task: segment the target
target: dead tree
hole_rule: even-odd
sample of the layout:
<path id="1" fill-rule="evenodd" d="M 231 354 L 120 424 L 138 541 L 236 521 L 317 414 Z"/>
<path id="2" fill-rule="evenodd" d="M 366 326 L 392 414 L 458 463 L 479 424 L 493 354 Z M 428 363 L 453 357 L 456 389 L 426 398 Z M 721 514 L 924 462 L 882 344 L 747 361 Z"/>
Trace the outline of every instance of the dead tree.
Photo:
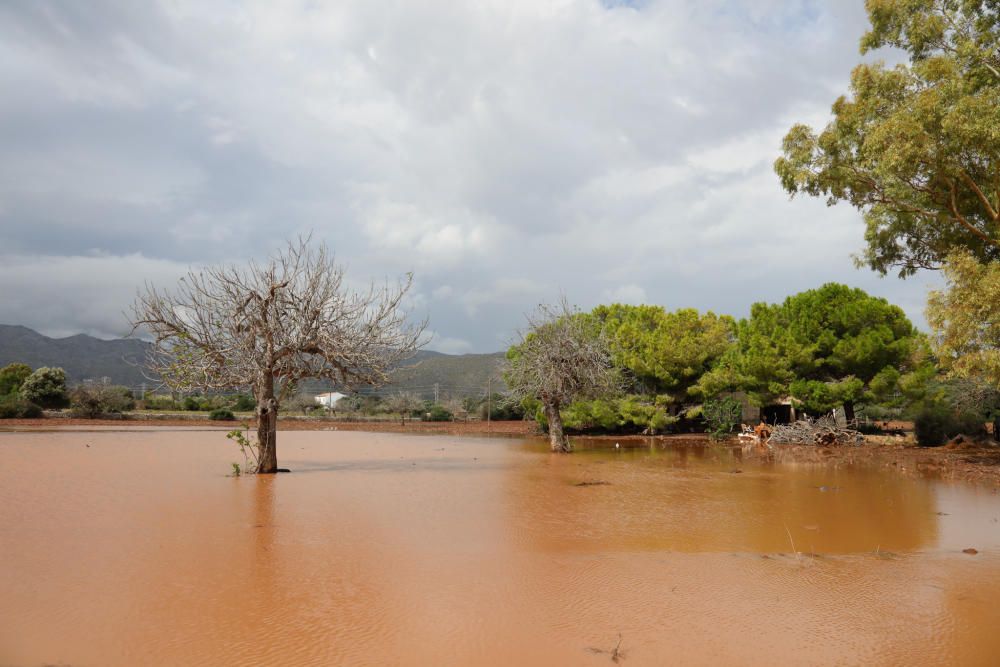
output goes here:
<path id="1" fill-rule="evenodd" d="M 345 287 L 343 268 L 334 263 L 325 246 L 300 237 L 263 264 L 252 261 L 245 267 L 222 266 L 189 272 L 171 293 L 146 285 L 132 307 L 133 332 L 143 330 L 154 338 L 148 361 L 150 371 L 174 391 L 213 390 L 251 388 L 256 400 L 258 473 L 277 472 L 276 422 L 281 401 L 295 391 L 296 383 L 307 378 L 322 378 L 346 387 L 385 384 L 393 367 L 422 346 L 425 323 L 410 324 L 401 303 L 412 282 L 412 276 L 394 286 L 373 284 L 361 292 Z"/>
<path id="2" fill-rule="evenodd" d="M 570 452 L 571 448 L 563 429 L 560 409 L 578 398 L 593 398 L 617 393 L 620 389 L 620 376 L 612 361 L 612 356 L 600 324 L 593 319 L 573 309 L 563 298 L 557 306 L 542 305 L 534 315 L 528 316 L 528 328 L 520 333 L 518 341 L 509 349 L 504 369 L 504 379 L 513 398 L 520 400 L 527 398 L 537 399 L 541 402 L 548 424 L 550 444 L 553 452 Z"/>
<path id="3" fill-rule="evenodd" d="M 419 409 L 423 406 L 423 401 L 417 396 L 409 392 L 402 391 L 391 395 L 383 401 L 383 407 L 391 414 L 399 414 L 401 418 L 401 425 L 405 426 L 406 420 L 406 416 Z"/>

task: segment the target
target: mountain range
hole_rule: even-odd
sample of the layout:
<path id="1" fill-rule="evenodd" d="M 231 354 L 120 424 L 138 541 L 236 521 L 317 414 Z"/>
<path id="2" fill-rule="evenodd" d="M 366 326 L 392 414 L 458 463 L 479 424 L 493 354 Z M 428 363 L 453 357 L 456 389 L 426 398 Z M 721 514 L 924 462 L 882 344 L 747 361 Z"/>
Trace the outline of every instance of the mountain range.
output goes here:
<path id="1" fill-rule="evenodd" d="M 84 334 L 60 338 L 51 338 L 24 326 L 0 324 L 0 366 L 20 361 L 34 368 L 45 366 L 63 367 L 71 384 L 92 380 L 99 382 L 108 377 L 107 382 L 137 388 L 145 384 L 151 387 L 155 385 L 144 374 L 142 365 L 150 343 L 137 339 L 123 339 L 103 340 Z M 390 384 L 377 390 L 369 388 L 361 392 L 383 394 L 395 391 L 409 391 L 431 399 L 436 391 L 441 398 L 483 395 L 489 389 L 496 391 L 503 389 L 498 368 L 504 353 L 451 355 L 422 349 L 393 373 Z M 316 392 L 338 388 L 322 381 L 312 381 L 304 384 L 303 389 Z"/>

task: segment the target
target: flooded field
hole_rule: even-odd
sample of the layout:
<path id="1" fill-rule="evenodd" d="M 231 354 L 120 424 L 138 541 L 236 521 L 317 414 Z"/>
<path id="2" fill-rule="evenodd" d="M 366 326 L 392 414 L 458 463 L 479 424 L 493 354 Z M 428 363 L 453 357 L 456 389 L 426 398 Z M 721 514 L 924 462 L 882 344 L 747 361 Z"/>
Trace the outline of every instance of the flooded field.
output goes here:
<path id="1" fill-rule="evenodd" d="M 727 664 L 996 665 L 1000 658 L 1000 496 L 988 489 L 897 476 L 873 470 L 748 463 L 726 448 L 593 441 L 573 456 L 550 456 L 542 440 L 328 432 L 281 432 L 278 459 L 294 472 L 273 477 L 226 477 L 239 455 L 221 430 L 112 430 L 0 433 L 0 665 L 213 665 L 234 664 L 511 665 L 606 665 Z"/>

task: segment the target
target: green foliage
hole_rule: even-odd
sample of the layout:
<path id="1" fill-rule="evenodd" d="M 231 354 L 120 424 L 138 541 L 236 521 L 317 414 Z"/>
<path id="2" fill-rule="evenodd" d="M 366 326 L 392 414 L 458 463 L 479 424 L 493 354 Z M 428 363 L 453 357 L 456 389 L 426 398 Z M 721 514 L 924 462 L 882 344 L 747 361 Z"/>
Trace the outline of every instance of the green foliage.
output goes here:
<path id="1" fill-rule="evenodd" d="M 218 408 L 211 411 L 208 418 L 213 421 L 234 421 L 235 417 L 232 411 L 226 408 Z"/>
<path id="2" fill-rule="evenodd" d="M 1000 262 L 982 263 L 968 253 L 953 253 L 944 271 L 948 282 L 947 290 L 931 292 L 927 312 L 928 321 L 934 332 L 933 344 L 942 364 L 951 375 L 958 377 L 978 377 L 996 387 L 1000 387 Z M 1000 197 L 1000 181 L 998 181 L 998 197 Z"/>
<path id="3" fill-rule="evenodd" d="M 256 402 L 252 396 L 245 394 L 237 394 L 234 398 L 231 407 L 232 410 L 240 412 L 254 411 L 256 408 Z"/>
<path id="4" fill-rule="evenodd" d="M 24 380 L 19 392 L 23 398 L 44 408 L 62 408 L 69 404 L 66 373 L 62 368 L 40 367 L 34 371 Z"/>
<path id="5" fill-rule="evenodd" d="M 701 314 L 695 309 L 681 309 L 670 313 L 660 306 L 614 304 L 595 308 L 591 315 L 602 324 L 616 365 L 629 371 L 637 382 L 637 388 L 644 393 L 669 393 L 679 400 L 683 400 L 694 385 L 733 344 L 735 324 L 730 316 L 717 316 L 711 312 Z"/>
<path id="6" fill-rule="evenodd" d="M 240 465 L 236 462 L 232 462 L 232 477 L 239 477 L 242 473 Z"/>
<path id="7" fill-rule="evenodd" d="M 135 403 L 131 391 L 127 387 L 98 385 L 94 386 L 82 385 L 73 390 L 70 397 L 70 405 L 71 413 L 74 417 L 94 419 L 111 414 L 120 414 L 135 408 Z"/>
<path id="8" fill-rule="evenodd" d="M 742 404 L 732 397 L 727 396 L 720 399 L 707 400 L 702 406 L 701 414 L 712 437 L 718 439 L 722 439 L 732 433 L 741 422 L 742 414 Z"/>
<path id="9" fill-rule="evenodd" d="M 914 422 L 915 435 L 919 446 L 939 446 L 956 436 L 961 434 L 973 436 L 982 435 L 985 431 L 984 421 L 981 416 L 969 412 L 957 411 L 952 407 L 942 402 L 933 402 L 924 406 L 916 416 Z"/>
<path id="10" fill-rule="evenodd" d="M 170 396 L 160 395 L 147 395 L 143 400 L 143 405 L 146 410 L 168 410 L 170 411 L 179 409 L 178 404 Z"/>
<path id="11" fill-rule="evenodd" d="M 576 431 L 621 432 L 641 432 L 653 434 L 665 431 L 673 424 L 677 422 L 677 418 L 668 413 L 666 407 L 669 403 L 669 397 L 652 398 L 636 395 L 608 399 L 578 400 L 561 410 L 565 428 Z M 545 427 L 544 418 L 539 421 Z"/>
<path id="12" fill-rule="evenodd" d="M 0 396 L 6 396 L 12 394 L 18 393 L 23 383 L 32 372 L 31 366 L 21 363 L 12 363 L 0 369 Z"/>
<path id="13" fill-rule="evenodd" d="M 13 394 L 9 394 L 4 396 L 0 396 L 0 419 L 25 419 L 43 417 L 42 408 L 35 404 L 23 398 Z"/>
<path id="14" fill-rule="evenodd" d="M 244 462 L 243 471 L 246 473 L 257 470 L 259 464 L 258 453 L 256 445 L 251 439 L 249 435 L 248 425 L 244 425 L 245 431 L 238 429 L 233 430 L 227 433 L 226 437 L 236 444 L 244 458 Z M 239 464 L 234 463 L 234 473 Z"/>
<path id="15" fill-rule="evenodd" d="M 821 415 L 830 412 L 836 408 L 844 405 L 858 403 L 864 396 L 864 383 L 856 377 L 850 376 L 838 381 L 827 381 L 796 379 L 789 386 L 789 392 L 796 400 L 798 407 L 813 415 Z M 891 374 L 885 373 L 877 376 L 883 384 Z"/>
<path id="16" fill-rule="evenodd" d="M 871 297 L 861 290 L 832 283 L 789 297 L 781 304 L 756 303 L 751 307 L 751 317 L 737 323 L 737 344 L 724 354 L 715 368 L 700 379 L 699 391 L 709 398 L 725 391 L 745 390 L 756 405 L 764 405 L 781 396 L 791 395 L 813 412 L 824 412 L 834 405 L 867 397 L 872 381 L 880 395 L 892 395 L 898 392 L 906 374 L 920 370 L 922 339 L 901 309 L 880 298 Z M 896 386 L 888 385 L 896 377 Z"/>
<path id="17" fill-rule="evenodd" d="M 435 422 L 452 421 L 454 418 L 454 414 L 442 405 L 433 405 L 421 414 L 421 420 L 428 422 Z"/>
<path id="18" fill-rule="evenodd" d="M 485 398 L 471 397 L 465 399 L 463 403 L 467 412 L 475 412 L 483 420 L 490 419 L 495 421 L 520 420 L 525 417 L 525 409 L 522 402 L 514 401 L 508 396 L 497 394 L 489 404 Z M 489 408 L 489 415 L 486 414 Z"/>
<path id="19" fill-rule="evenodd" d="M 867 0 L 871 30 L 861 39 L 862 52 L 888 46 L 908 52 L 910 62 L 890 67 L 881 62 L 859 64 L 851 75 L 850 94 L 833 103 L 834 118 L 820 134 L 803 125 L 793 126 L 784 139 L 782 155 L 774 165 L 786 191 L 825 197 L 830 204 L 846 201 L 864 213 L 867 248 L 859 261 L 884 274 L 895 267 L 904 277 L 921 268 L 937 268 L 957 248 L 984 262 L 1000 260 L 1000 202 L 997 198 L 997 175 L 1000 171 L 1000 33 L 996 0 Z"/>
<path id="20" fill-rule="evenodd" d="M 231 399 L 222 395 L 213 395 L 205 396 L 197 394 L 193 394 L 185 397 L 180 403 L 173 408 L 166 407 L 162 409 L 181 409 L 187 411 L 204 411 L 208 412 L 217 409 L 230 407 Z"/>

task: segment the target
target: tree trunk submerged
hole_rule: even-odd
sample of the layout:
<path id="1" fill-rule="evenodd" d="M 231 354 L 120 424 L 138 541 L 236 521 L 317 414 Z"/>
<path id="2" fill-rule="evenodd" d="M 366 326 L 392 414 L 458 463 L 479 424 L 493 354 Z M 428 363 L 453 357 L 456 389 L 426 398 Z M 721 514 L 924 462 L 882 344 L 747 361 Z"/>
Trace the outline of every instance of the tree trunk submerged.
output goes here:
<path id="1" fill-rule="evenodd" d="M 558 405 L 554 404 L 544 403 L 544 410 L 548 424 L 548 428 L 551 451 L 561 453 L 567 453 L 573 451 L 564 432 L 563 425 Z"/>
<path id="2" fill-rule="evenodd" d="M 272 474 L 278 472 L 276 453 L 276 430 L 278 407 L 276 399 L 272 396 L 260 401 L 257 408 L 257 424 L 258 474 Z"/>

